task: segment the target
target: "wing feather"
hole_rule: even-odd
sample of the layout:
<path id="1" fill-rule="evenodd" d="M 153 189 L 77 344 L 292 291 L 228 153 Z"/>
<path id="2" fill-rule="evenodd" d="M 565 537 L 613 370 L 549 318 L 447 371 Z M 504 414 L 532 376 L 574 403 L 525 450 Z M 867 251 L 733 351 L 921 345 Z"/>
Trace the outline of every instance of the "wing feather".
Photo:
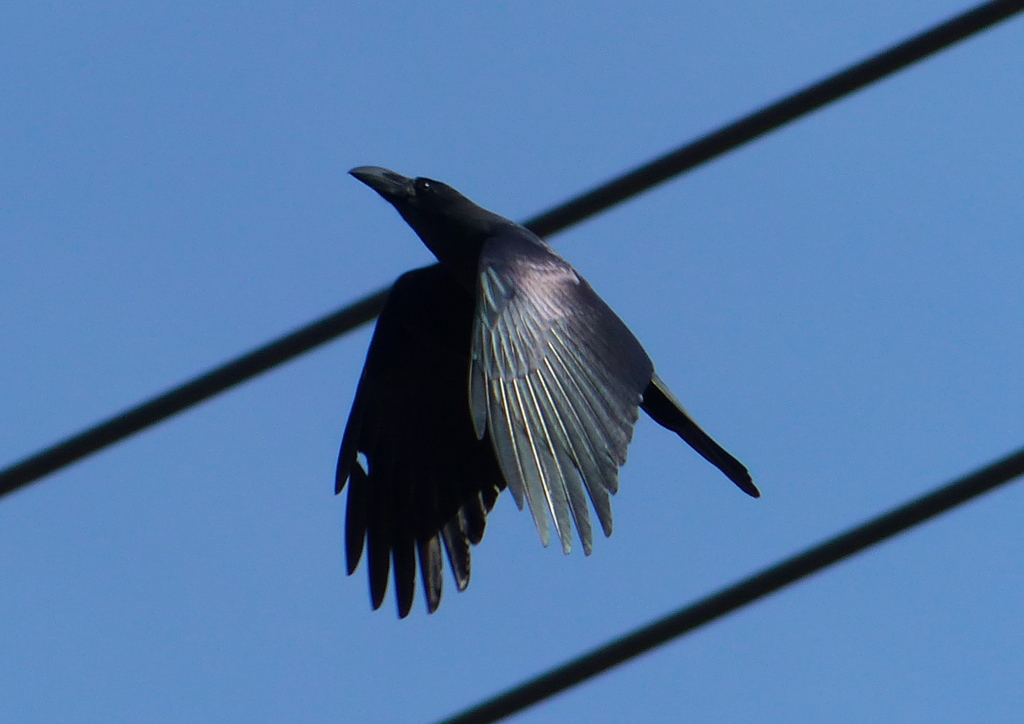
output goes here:
<path id="1" fill-rule="evenodd" d="M 489 434 L 500 468 L 520 508 L 526 499 L 543 543 L 548 545 L 551 521 L 566 553 L 570 549 L 573 522 L 586 553 L 592 550 L 592 532 L 587 501 L 588 497 L 607 536 L 612 530 L 610 497 L 618 488 L 618 467 L 624 463 L 643 392 L 654 374 L 649 359 L 627 328 L 576 272 L 539 239 L 520 229 L 486 241 L 481 254 L 469 384 L 471 417 L 476 435 Z"/>
<path id="2" fill-rule="evenodd" d="M 491 443 L 477 436 L 469 411 L 467 376 L 475 300 L 443 269 L 436 265 L 404 274 L 394 285 L 375 329 L 341 446 L 337 470 L 336 491 L 348 486 L 345 541 L 347 566 L 352 574 L 366 549 L 372 605 L 381 606 L 391 578 L 400 617 L 407 615 L 413 604 L 418 569 L 429 612 L 439 605 L 443 582 L 443 557 L 447 555 L 459 591 L 469 585 L 471 545 L 482 540 L 487 514 L 505 485 Z"/>
<path id="3" fill-rule="evenodd" d="M 531 375 L 531 391 L 541 396 L 539 401 L 535 401 L 536 408 L 541 412 L 545 430 L 545 436 L 549 442 L 551 454 L 555 458 L 561 483 L 569 500 L 570 510 L 586 555 L 592 552 L 592 530 L 587 503 L 587 498 L 575 460 L 577 456 L 574 443 L 569 435 L 558 404 L 544 375 L 543 367 Z"/>
<path id="4" fill-rule="evenodd" d="M 567 395 L 562 383 L 552 368 L 550 360 L 546 360 L 542 373 L 546 388 L 552 391 L 552 405 L 566 410 L 562 421 L 565 426 L 566 446 L 571 449 L 572 460 L 577 467 L 589 493 L 605 535 L 610 535 L 612 531 L 612 514 L 610 500 L 610 491 L 605 480 L 610 476 L 614 480 L 615 468 L 609 458 L 608 463 L 602 466 L 602 457 L 594 448 L 590 438 L 584 431 L 584 425 L 576 408 L 554 402 L 554 396 L 564 399 Z M 586 550 L 588 544 L 584 538 L 583 542 Z"/>
<path id="5" fill-rule="evenodd" d="M 439 535 L 436 534 L 428 539 L 417 541 L 417 547 L 422 583 L 427 601 L 428 612 L 432 613 L 438 609 L 443 590 L 442 557 Z"/>
<path id="6" fill-rule="evenodd" d="M 553 520 L 564 551 L 568 553 L 571 549 L 572 532 L 566 486 L 556 459 L 555 447 L 538 406 L 534 395 L 530 377 L 512 379 L 521 418 L 523 422 L 522 435 L 528 442 L 532 454 L 530 461 L 536 473 L 535 481 L 537 485 L 531 500 L 531 510 L 535 509 L 534 501 L 542 497 Z"/>

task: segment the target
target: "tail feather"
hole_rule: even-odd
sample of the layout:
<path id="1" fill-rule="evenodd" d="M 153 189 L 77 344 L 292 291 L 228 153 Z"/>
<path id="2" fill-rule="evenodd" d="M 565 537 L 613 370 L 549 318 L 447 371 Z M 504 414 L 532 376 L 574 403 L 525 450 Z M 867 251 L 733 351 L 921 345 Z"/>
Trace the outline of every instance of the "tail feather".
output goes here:
<path id="1" fill-rule="evenodd" d="M 643 394 L 641 407 L 651 418 L 664 427 L 675 432 L 697 452 L 703 457 L 718 468 L 743 491 L 754 498 L 760 497 L 760 493 L 746 467 L 711 438 L 685 411 L 660 378 L 655 374 Z"/>

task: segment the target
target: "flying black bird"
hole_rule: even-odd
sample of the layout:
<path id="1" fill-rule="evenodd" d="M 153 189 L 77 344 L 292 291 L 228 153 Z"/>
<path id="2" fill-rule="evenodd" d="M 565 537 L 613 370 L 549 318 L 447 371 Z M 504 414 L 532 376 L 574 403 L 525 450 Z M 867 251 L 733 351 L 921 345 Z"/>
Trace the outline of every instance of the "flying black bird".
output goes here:
<path id="1" fill-rule="evenodd" d="M 446 551 L 458 589 L 465 590 L 470 576 L 470 545 L 481 541 L 487 515 L 506 484 L 520 509 L 527 502 L 544 546 L 550 542 L 550 522 L 566 554 L 571 548 L 573 522 L 586 555 L 593 549 L 588 496 L 605 536 L 612 534 L 611 495 L 618 491 L 618 469 L 624 462 L 639 408 L 677 434 L 750 496 L 760 496 L 746 468 L 708 436 L 689 416 L 654 371 L 649 357 L 625 325 L 571 266 L 530 230 L 474 204 L 448 185 L 426 178 L 411 179 L 379 167 L 359 167 L 349 172 L 391 203 L 441 263 L 402 274 L 390 291 L 373 336 L 342 442 L 337 469 L 336 492 L 349 485 L 346 519 L 346 553 L 349 575 L 355 570 L 366 545 L 372 607 L 381 606 L 392 565 L 399 616 L 407 616 L 413 602 L 418 557 L 428 611 L 436 611 L 442 592 L 442 546 Z"/>

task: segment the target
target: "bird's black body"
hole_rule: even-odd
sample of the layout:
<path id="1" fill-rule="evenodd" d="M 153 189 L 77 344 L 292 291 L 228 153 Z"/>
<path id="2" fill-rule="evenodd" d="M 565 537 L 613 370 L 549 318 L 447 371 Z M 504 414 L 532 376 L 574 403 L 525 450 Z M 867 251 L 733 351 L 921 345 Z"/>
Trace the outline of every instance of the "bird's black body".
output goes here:
<path id="1" fill-rule="evenodd" d="M 551 522 L 565 552 L 571 549 L 573 523 L 586 553 L 593 547 L 588 498 L 606 536 L 612 531 L 610 496 L 617 491 L 619 473 L 641 406 L 658 423 L 674 431 L 750 495 L 759 495 L 746 468 L 697 427 L 656 375 L 650 360 L 631 332 L 572 267 L 529 230 L 481 208 L 439 181 L 407 178 L 377 167 L 361 167 L 350 172 L 395 206 L 441 263 L 406 273 L 395 284 L 378 321 L 341 447 L 336 489 L 349 485 L 345 543 L 350 574 L 356 568 L 366 542 L 373 608 L 381 606 L 392 565 L 400 617 L 411 609 L 418 560 L 429 611 L 437 609 L 442 587 L 442 547 L 446 550 L 459 591 L 469 585 L 470 547 L 482 538 L 486 517 L 501 490 L 508 486 L 520 508 L 527 501 L 544 545 L 549 542 Z"/>

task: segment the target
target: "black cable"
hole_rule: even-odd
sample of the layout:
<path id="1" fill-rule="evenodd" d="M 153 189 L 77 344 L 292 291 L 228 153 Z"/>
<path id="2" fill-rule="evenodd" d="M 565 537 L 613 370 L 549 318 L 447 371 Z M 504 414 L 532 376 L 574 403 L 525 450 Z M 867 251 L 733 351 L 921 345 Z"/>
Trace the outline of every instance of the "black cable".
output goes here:
<path id="1" fill-rule="evenodd" d="M 712 159 L 968 37 L 1024 10 L 1024 0 L 998 0 L 983 4 L 853 66 L 759 110 L 533 218 L 524 223 L 541 236 L 549 236 Z M 378 315 L 388 291 L 381 290 L 243 356 L 241 356 L 151 400 L 130 409 L 0 471 L 0 496 L 6 495 L 228 389 L 357 328 Z"/>
<path id="2" fill-rule="evenodd" d="M 510 716 L 730 613 L 958 506 L 980 495 L 1003 485 L 1024 474 L 1024 448 L 1002 459 L 777 564 L 626 635 L 450 718 L 439 724 L 488 724 Z"/>
<path id="3" fill-rule="evenodd" d="M 382 290 L 241 356 L 157 397 L 110 418 L 70 438 L 52 446 L 0 472 L 0 496 L 11 493 L 39 479 L 162 421 L 217 394 L 231 388 L 360 326 L 379 315 L 388 291 Z"/>
<path id="4" fill-rule="evenodd" d="M 1024 0 L 998 0 L 979 5 L 879 53 L 662 156 L 530 220 L 525 224 L 541 237 L 572 225 L 702 164 L 902 69 L 1000 22 L 1024 10 Z"/>

